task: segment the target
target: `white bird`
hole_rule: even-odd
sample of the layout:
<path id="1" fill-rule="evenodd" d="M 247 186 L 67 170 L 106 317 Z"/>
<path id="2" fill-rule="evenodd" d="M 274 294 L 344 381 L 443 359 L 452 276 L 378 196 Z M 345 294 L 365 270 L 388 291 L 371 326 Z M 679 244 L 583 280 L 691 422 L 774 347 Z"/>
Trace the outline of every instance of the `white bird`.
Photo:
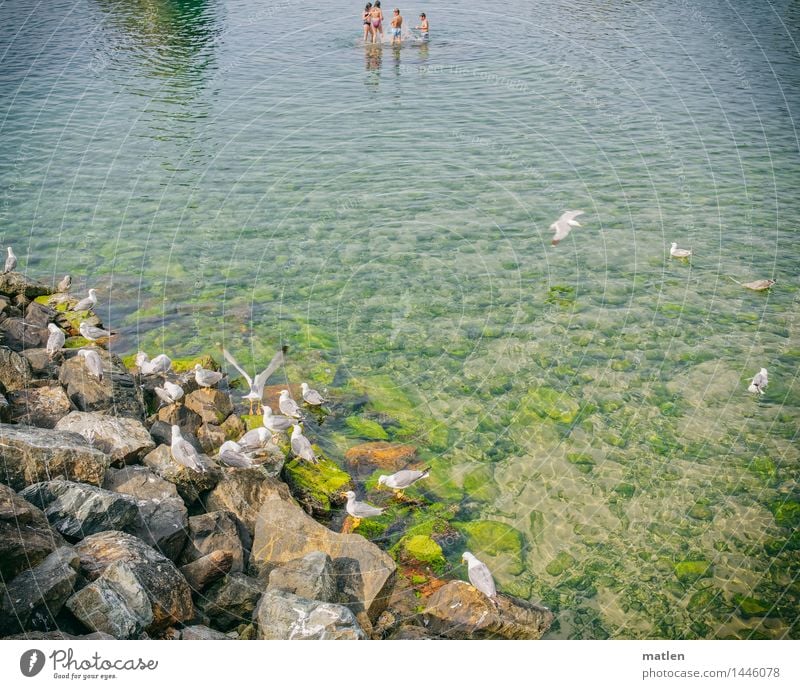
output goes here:
<path id="1" fill-rule="evenodd" d="M 223 377 L 223 373 L 205 369 L 200 364 L 196 364 L 194 368 L 195 379 L 198 385 L 202 387 L 212 387 L 218 383 Z"/>
<path id="2" fill-rule="evenodd" d="M 108 338 L 111 336 L 111 332 L 98 327 L 89 325 L 86 321 L 80 323 L 79 330 L 80 334 L 85 338 L 91 341 L 95 341 L 99 339 Z"/>
<path id="3" fill-rule="evenodd" d="M 260 426 L 247 432 L 239 439 L 238 444 L 244 449 L 248 451 L 252 451 L 264 448 L 271 438 L 269 431 L 264 426 Z"/>
<path id="4" fill-rule="evenodd" d="M 102 381 L 103 375 L 103 363 L 98 353 L 91 349 L 79 349 L 78 354 L 83 359 L 89 374 Z"/>
<path id="5" fill-rule="evenodd" d="M 762 291 L 770 289 L 777 281 L 773 279 L 762 279 L 746 283 L 740 283 L 744 287 L 754 291 Z"/>
<path id="6" fill-rule="evenodd" d="M 314 406 L 320 406 L 326 401 L 319 392 L 313 389 L 311 389 L 307 383 L 303 382 L 301 386 L 303 400 L 308 404 Z"/>
<path id="7" fill-rule="evenodd" d="M 182 436 L 179 426 L 172 425 L 171 453 L 174 460 L 183 466 L 198 472 L 205 472 L 206 468 L 203 464 L 199 454 L 195 448 L 186 440 Z"/>
<path id="8" fill-rule="evenodd" d="M 262 405 L 263 418 L 262 422 L 264 427 L 273 433 L 276 433 L 288 430 L 294 423 L 294 419 L 290 417 L 273 414 L 271 408 L 267 405 Z"/>
<path id="9" fill-rule="evenodd" d="M 287 416 L 293 417 L 296 419 L 302 418 L 302 413 L 296 402 L 291 396 L 289 390 L 282 390 L 279 397 L 279 408 L 282 413 Z"/>
<path id="10" fill-rule="evenodd" d="M 3 273 L 7 273 L 12 271 L 16 268 L 17 264 L 17 258 L 13 252 L 12 247 L 9 246 L 7 249 L 7 259 L 6 257 Z"/>
<path id="11" fill-rule="evenodd" d="M 467 551 L 463 553 L 462 560 L 466 562 L 468 566 L 468 577 L 472 585 L 491 599 L 495 598 L 497 594 L 495 583 L 492 575 L 488 567 L 471 553 Z"/>
<path id="12" fill-rule="evenodd" d="M 688 258 L 692 255 L 692 251 L 687 249 L 679 249 L 676 242 L 672 242 L 670 249 L 670 256 L 674 258 L 682 258 L 680 259 Z"/>
<path id="13" fill-rule="evenodd" d="M 155 387 L 154 390 L 155 394 L 167 405 L 174 404 L 182 398 L 184 394 L 183 388 L 179 385 L 165 380 L 163 387 Z"/>
<path id="14" fill-rule="evenodd" d="M 430 474 L 428 468 L 420 470 L 402 470 L 390 475 L 380 475 L 378 479 L 378 485 L 387 487 L 393 490 L 399 495 L 405 489 L 409 487 L 418 481 L 428 477 Z"/>
<path id="15" fill-rule="evenodd" d="M 752 393 L 765 394 L 764 391 L 768 385 L 768 373 L 766 368 L 761 368 L 759 372 L 753 378 L 747 390 Z"/>
<path id="16" fill-rule="evenodd" d="M 50 334 L 46 344 L 46 349 L 48 356 L 52 359 L 62 348 L 65 342 L 65 334 L 56 324 L 51 323 L 47 326 Z"/>
<path id="17" fill-rule="evenodd" d="M 576 210 L 578 211 L 566 211 L 548 228 L 555 233 L 551 242 L 554 247 L 561 241 L 567 237 L 573 227 L 582 227 L 574 218 L 584 214 L 584 211 Z"/>
<path id="18" fill-rule="evenodd" d="M 252 459 L 245 454 L 242 447 L 238 443 L 229 440 L 223 443 L 218 452 L 219 461 L 228 466 L 240 468 L 249 468 L 253 466 Z"/>
<path id="19" fill-rule="evenodd" d="M 58 284 L 56 288 L 56 293 L 64 293 L 68 292 L 71 286 L 71 277 L 68 273 Z"/>
<path id="20" fill-rule="evenodd" d="M 303 435 L 302 431 L 299 425 L 295 424 L 292 431 L 291 438 L 291 448 L 292 452 L 295 456 L 310 462 L 315 463 L 317 460 L 309 439 Z"/>
<path id="21" fill-rule="evenodd" d="M 353 528 L 356 528 L 362 519 L 381 515 L 384 510 L 376 507 L 365 502 L 356 500 L 355 492 L 351 491 L 343 493 L 347 499 L 346 510 L 349 515 L 354 518 Z"/>
<path id="22" fill-rule="evenodd" d="M 149 375 L 164 374 L 170 370 L 172 363 L 170 358 L 165 354 L 159 354 L 151 360 L 145 352 L 139 351 L 136 356 L 135 362 L 142 375 Z"/>
<path id="23" fill-rule="evenodd" d="M 243 399 L 248 400 L 250 405 L 250 414 L 253 414 L 253 405 L 262 401 L 264 388 L 268 379 L 285 361 L 285 353 L 289 347 L 283 346 L 273 357 L 267 367 L 260 373 L 253 378 L 241 367 L 233 356 L 224 347 L 222 351 L 225 358 L 245 379 L 250 389 Z"/>
<path id="24" fill-rule="evenodd" d="M 94 308 L 97 303 L 97 294 L 95 289 L 89 289 L 87 297 L 77 302 L 72 309 L 74 311 L 88 311 Z"/>

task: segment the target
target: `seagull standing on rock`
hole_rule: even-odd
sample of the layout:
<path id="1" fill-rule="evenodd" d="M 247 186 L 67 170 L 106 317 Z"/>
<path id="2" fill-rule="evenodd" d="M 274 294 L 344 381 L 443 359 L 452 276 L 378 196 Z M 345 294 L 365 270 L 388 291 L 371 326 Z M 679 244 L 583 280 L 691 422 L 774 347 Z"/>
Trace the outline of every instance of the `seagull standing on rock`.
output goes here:
<path id="1" fill-rule="evenodd" d="M 17 258 L 13 252 L 12 247 L 9 246 L 7 249 L 7 259 L 6 257 L 3 273 L 7 273 L 12 272 L 16 268 L 17 264 Z"/>
<path id="2" fill-rule="evenodd" d="M 239 439 L 238 444 L 244 449 L 248 451 L 254 451 L 265 447 L 271 438 L 269 431 L 264 426 L 260 426 L 247 432 Z"/>
<path id="3" fill-rule="evenodd" d="M 353 530 L 359 525 L 362 519 L 381 515 L 384 510 L 362 501 L 357 501 L 354 491 L 348 491 L 343 494 L 347 498 L 346 511 L 354 519 Z"/>
<path id="4" fill-rule="evenodd" d="M 250 405 L 250 414 L 253 415 L 253 407 L 256 403 L 260 404 L 262 400 L 264 388 L 268 379 L 279 367 L 285 363 L 285 354 L 288 349 L 288 346 L 283 346 L 273 357 L 267 367 L 253 379 L 248 374 L 238 363 L 234 357 L 226 349 L 222 349 L 223 355 L 228 362 L 243 376 L 249 387 L 249 392 L 242 399 L 248 400 Z"/>
<path id="5" fill-rule="evenodd" d="M 564 239 L 568 236 L 572 228 L 582 226 L 574 219 L 585 212 L 580 210 L 574 211 L 566 211 L 548 228 L 555 233 L 551 241 L 552 246 L 556 246 Z"/>
<path id="6" fill-rule="evenodd" d="M 196 364 L 194 368 L 195 379 L 198 385 L 209 388 L 213 387 L 220 382 L 223 377 L 223 373 L 205 369 L 200 364 Z"/>
<path id="7" fill-rule="evenodd" d="M 692 251 L 688 249 L 684 249 L 678 248 L 677 242 L 672 242 L 670 249 L 670 255 L 672 258 L 687 259 L 692 256 Z"/>
<path id="8" fill-rule="evenodd" d="M 71 286 L 71 277 L 68 273 L 58 284 L 56 288 L 56 293 L 67 293 Z"/>
<path id="9" fill-rule="evenodd" d="M 242 447 L 237 443 L 233 441 L 225 441 L 219 449 L 218 454 L 219 460 L 225 465 L 238 468 L 249 468 L 253 466 L 252 459 L 245 454 Z"/>
<path id="10" fill-rule="evenodd" d="M 378 479 L 378 486 L 385 486 L 395 491 L 396 496 L 400 497 L 404 489 L 408 488 L 421 479 L 427 478 L 430 474 L 428 468 L 420 470 L 402 470 L 390 475 L 380 475 Z"/>
<path id="11" fill-rule="evenodd" d="M 267 405 L 262 405 L 263 418 L 262 420 L 263 426 L 273 433 L 277 433 L 286 431 L 293 426 L 295 420 L 290 417 L 273 414 L 271 408 Z"/>
<path id="12" fill-rule="evenodd" d="M 302 413 L 296 402 L 291 396 L 289 390 L 282 390 L 279 397 L 279 410 L 285 415 L 298 419 L 302 418 Z"/>
<path id="13" fill-rule="evenodd" d="M 201 473 L 205 472 L 206 468 L 203 464 L 197 451 L 192 444 L 183 438 L 179 426 L 172 425 L 171 453 L 174 460 L 183 466 Z"/>
<path id="14" fill-rule="evenodd" d="M 154 390 L 155 394 L 167 405 L 174 404 L 182 398 L 184 394 L 184 390 L 180 385 L 165 380 L 163 387 L 155 387 Z"/>
<path id="15" fill-rule="evenodd" d="M 764 391 L 768 385 L 768 373 L 766 368 L 761 368 L 759 372 L 754 376 L 748 388 L 748 392 L 764 395 Z"/>
<path id="16" fill-rule="evenodd" d="M 47 326 L 50 334 L 46 344 L 46 350 L 49 357 L 51 360 L 61 349 L 65 342 L 65 334 L 56 324 L 51 323 Z"/>
<path id="17" fill-rule="evenodd" d="M 303 400 L 308 404 L 312 406 L 320 406 L 326 401 L 317 390 L 311 389 L 307 383 L 303 382 L 301 386 Z"/>
<path id="18" fill-rule="evenodd" d="M 165 354 L 159 354 L 151 360 L 145 352 L 139 351 L 136 356 L 135 362 L 142 375 L 148 376 L 149 375 L 164 374 L 170 370 L 172 363 L 170 358 Z"/>
<path id="19" fill-rule="evenodd" d="M 77 354 L 82 357 L 90 375 L 94 376 L 98 381 L 102 381 L 103 375 L 103 366 L 102 361 L 98 353 L 92 349 L 80 349 Z"/>
<path id="20" fill-rule="evenodd" d="M 79 330 L 80 334 L 86 339 L 93 341 L 110 337 L 112 333 L 111 332 L 95 326 L 89 325 L 86 321 L 80 323 Z"/>
<path id="21" fill-rule="evenodd" d="M 87 297 L 79 301 L 73 306 L 72 310 L 77 312 L 80 311 L 88 311 L 93 309 L 96 305 L 98 300 L 96 290 L 94 289 L 89 289 Z"/>
<path id="22" fill-rule="evenodd" d="M 495 583 L 492 575 L 488 567 L 471 553 L 467 551 L 462 554 L 462 561 L 466 561 L 468 568 L 468 577 L 471 584 L 489 598 L 493 600 L 496 598 L 497 594 Z"/>
<path id="23" fill-rule="evenodd" d="M 297 457 L 313 463 L 318 462 L 311 444 L 308 438 L 304 436 L 299 425 L 295 424 L 291 436 L 291 449 L 293 454 Z"/>

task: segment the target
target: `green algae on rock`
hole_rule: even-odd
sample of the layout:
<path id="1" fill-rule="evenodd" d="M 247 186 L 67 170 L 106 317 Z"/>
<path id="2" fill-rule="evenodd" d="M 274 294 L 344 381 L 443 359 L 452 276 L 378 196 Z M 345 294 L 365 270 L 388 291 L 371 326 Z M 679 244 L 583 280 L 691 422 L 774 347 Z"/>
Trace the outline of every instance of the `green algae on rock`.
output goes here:
<path id="1" fill-rule="evenodd" d="M 580 410 L 580 404 L 564 392 L 559 392 L 549 387 L 539 387 L 529 391 L 522 399 L 519 406 L 520 414 L 530 416 L 531 413 L 541 417 L 547 417 L 564 424 L 571 424 L 576 418 Z"/>
<path id="2" fill-rule="evenodd" d="M 350 476 L 339 468 L 332 460 L 320 455 L 317 463 L 310 463 L 303 460 L 293 459 L 284 464 L 284 477 L 293 495 L 315 515 L 321 518 L 329 518 L 333 505 L 341 505 L 344 501 L 342 492 L 352 489 L 352 481 Z"/>
<path id="3" fill-rule="evenodd" d="M 685 560 L 674 564 L 674 572 L 677 579 L 683 583 L 690 583 L 702 578 L 709 576 L 711 573 L 712 567 L 710 562 L 706 560 Z"/>
<path id="4" fill-rule="evenodd" d="M 350 416 L 345 419 L 345 423 L 349 430 L 349 435 L 368 440 L 388 440 L 389 436 L 385 429 L 378 422 L 359 416 Z"/>
<path id="5" fill-rule="evenodd" d="M 562 551 L 546 566 L 545 571 L 552 576 L 556 577 L 559 576 L 566 571 L 571 569 L 575 566 L 576 562 L 575 558 L 568 553 Z"/>
<path id="6" fill-rule="evenodd" d="M 524 571 L 524 550 L 525 542 L 522 533 L 513 527 L 505 523 L 492 520 L 479 520 L 468 522 L 458 522 L 453 525 L 466 536 L 468 550 L 490 557 L 495 557 L 503 561 L 509 574 L 519 575 Z"/>
<path id="7" fill-rule="evenodd" d="M 409 559 L 414 562 L 429 566 L 437 574 L 443 571 L 446 563 L 441 546 L 428 535 L 419 534 L 405 537 L 399 542 L 396 551 L 401 559 Z"/>

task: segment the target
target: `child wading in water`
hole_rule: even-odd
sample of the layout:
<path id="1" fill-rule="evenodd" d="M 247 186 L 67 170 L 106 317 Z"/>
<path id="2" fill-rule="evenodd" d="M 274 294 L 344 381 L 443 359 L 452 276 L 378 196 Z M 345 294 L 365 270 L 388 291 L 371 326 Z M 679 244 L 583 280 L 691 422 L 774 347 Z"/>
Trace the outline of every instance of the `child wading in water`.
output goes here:
<path id="1" fill-rule="evenodd" d="M 400 9 L 394 8 L 394 15 L 391 22 L 392 32 L 392 38 L 391 43 L 393 44 L 401 42 L 402 26 L 403 17 L 400 14 Z"/>
<path id="2" fill-rule="evenodd" d="M 429 39 L 429 26 L 427 18 L 425 13 L 421 13 L 419 17 L 420 19 L 420 25 L 415 28 L 421 31 L 421 37 L 424 39 Z"/>
<path id="3" fill-rule="evenodd" d="M 380 33 L 381 43 L 383 39 L 383 30 L 382 23 L 383 17 L 380 0 L 376 0 L 376 1 L 370 11 L 371 31 L 373 44 Z"/>

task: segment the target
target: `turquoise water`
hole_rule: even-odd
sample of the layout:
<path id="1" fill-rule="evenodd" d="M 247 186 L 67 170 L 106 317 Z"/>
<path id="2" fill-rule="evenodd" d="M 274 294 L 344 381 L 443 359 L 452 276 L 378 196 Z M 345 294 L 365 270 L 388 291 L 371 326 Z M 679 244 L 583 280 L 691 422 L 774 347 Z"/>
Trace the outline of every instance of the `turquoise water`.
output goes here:
<path id="1" fill-rule="evenodd" d="M 559 614 L 552 638 L 777 638 L 798 636 L 798 409 L 800 405 L 797 268 L 800 162 L 795 116 L 800 109 L 800 8 L 793 2 L 507 2 L 499 11 L 475 2 L 402 6 L 407 25 L 426 9 L 433 29 L 429 45 L 360 46 L 359 4 L 335 1 L 315 6 L 237 0 L 53 0 L 35 5 L 16 0 L 1 4 L 0 238 L 15 247 L 22 270 L 50 280 L 72 272 L 77 291 L 98 287 L 103 321 L 123 332 L 116 349 L 191 354 L 225 343 L 243 361 L 266 361 L 281 341 L 293 347 L 289 375 L 345 396 L 364 389 L 373 395 L 363 414 L 382 423 L 393 440 L 413 437 L 435 469 L 428 498 L 461 505 L 460 519 L 498 521 L 521 533 L 522 552 L 487 541 L 470 547 L 491 565 L 501 589 L 551 605 Z M 547 226 L 566 208 L 583 208 L 582 227 L 553 249 Z M 323 428 L 317 437 L 335 459 L 359 440 Z M 762 365 L 770 371 L 768 394 L 757 400 L 746 392 L 748 380 Z M 778 279 L 769 294 L 746 291 L 729 280 Z M 667 259 L 671 241 L 694 250 L 691 263 Z M 457 577 L 460 541 L 444 550 Z"/>

